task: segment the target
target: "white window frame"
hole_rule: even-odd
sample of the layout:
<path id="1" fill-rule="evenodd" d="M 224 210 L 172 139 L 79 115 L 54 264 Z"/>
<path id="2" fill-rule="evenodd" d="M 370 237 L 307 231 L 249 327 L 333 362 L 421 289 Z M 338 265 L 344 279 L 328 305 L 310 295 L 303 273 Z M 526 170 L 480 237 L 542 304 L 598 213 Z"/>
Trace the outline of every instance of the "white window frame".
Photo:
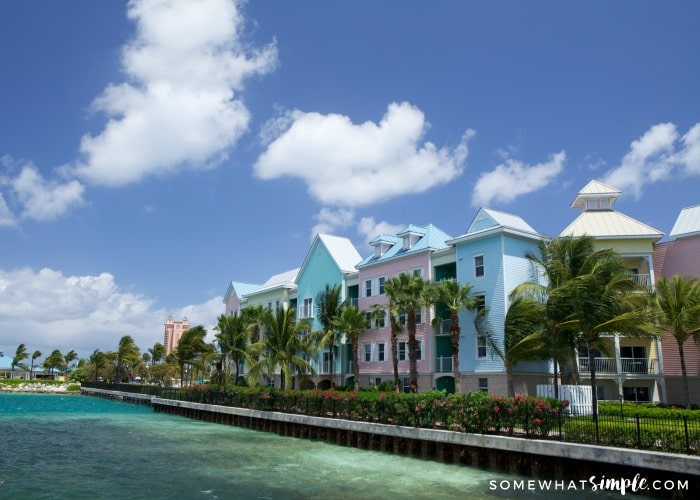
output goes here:
<path id="1" fill-rule="evenodd" d="M 480 278 L 485 276 L 485 258 L 484 254 L 473 255 L 473 260 L 474 278 Z M 480 259 L 480 264 L 478 264 L 478 259 Z"/>
<path id="2" fill-rule="evenodd" d="M 386 276 L 381 276 L 377 278 L 378 290 L 378 295 L 385 295 L 385 290 Z"/>
<path id="3" fill-rule="evenodd" d="M 364 289 L 365 297 L 368 298 L 373 296 L 374 287 L 373 286 L 373 280 L 371 279 L 366 279 L 364 282 Z"/>
<path id="4" fill-rule="evenodd" d="M 386 328 L 386 326 L 387 322 L 386 322 L 388 315 L 388 311 L 384 309 L 384 313 L 383 317 L 376 318 L 375 323 L 375 327 L 378 329 L 382 328 Z"/>
<path id="5" fill-rule="evenodd" d="M 381 342 L 383 343 L 377 343 L 377 361 L 382 362 L 388 361 L 387 360 L 387 354 L 386 343 Z"/>
<path id="6" fill-rule="evenodd" d="M 300 318 L 314 318 L 313 298 L 308 297 L 303 299 L 303 305 Z"/>
<path id="7" fill-rule="evenodd" d="M 365 325 L 365 329 L 372 329 L 372 313 L 368 311 L 367 310 L 364 314 Z"/>
<path id="8" fill-rule="evenodd" d="M 397 355 L 399 362 L 406 361 L 408 361 L 409 357 L 408 356 L 408 341 L 406 340 L 400 340 L 398 341 L 397 350 Z"/>
<path id="9" fill-rule="evenodd" d="M 412 274 L 421 278 L 423 278 L 424 274 L 423 275 L 424 271 L 422 267 L 418 268 L 416 268 L 412 270 Z"/>
<path id="10" fill-rule="evenodd" d="M 482 359 L 487 357 L 487 344 L 485 335 L 476 335 L 477 347 L 477 358 Z"/>
<path id="11" fill-rule="evenodd" d="M 373 361 L 372 356 L 372 351 L 373 351 L 371 343 L 363 343 L 362 356 L 362 358 L 363 362 L 368 363 Z"/>
<path id="12" fill-rule="evenodd" d="M 488 393 L 488 378 L 484 377 L 479 377 L 478 380 L 478 389 L 480 392 L 484 392 Z"/>

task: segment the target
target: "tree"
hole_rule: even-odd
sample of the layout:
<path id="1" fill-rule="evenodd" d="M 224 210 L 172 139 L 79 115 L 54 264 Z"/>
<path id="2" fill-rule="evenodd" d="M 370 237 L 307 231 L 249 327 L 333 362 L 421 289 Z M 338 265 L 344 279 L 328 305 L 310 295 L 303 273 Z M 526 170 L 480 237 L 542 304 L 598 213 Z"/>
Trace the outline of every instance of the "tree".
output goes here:
<path id="1" fill-rule="evenodd" d="M 390 298 L 391 303 L 401 312 L 406 314 L 406 327 L 408 335 L 408 346 L 409 366 L 410 388 L 411 392 L 417 392 L 418 387 L 417 376 L 417 357 L 418 345 L 416 337 L 416 316 L 418 312 L 427 301 L 424 296 L 426 285 L 421 276 L 414 274 L 402 273 L 386 282 L 385 291 Z"/>
<path id="2" fill-rule="evenodd" d="M 248 374 L 248 380 L 251 385 L 256 384 L 258 379 L 261 375 L 274 376 L 276 368 L 280 369 L 282 387 L 286 390 L 292 389 L 292 378 L 294 374 L 306 375 L 315 373 L 313 367 L 303 356 L 315 354 L 315 347 L 310 341 L 311 336 L 307 334 L 311 326 L 305 321 L 296 321 L 294 308 L 289 309 L 285 307 L 272 314 L 266 315 L 264 320 L 265 334 L 261 340 L 248 346 L 252 356 L 252 362 Z"/>
<path id="3" fill-rule="evenodd" d="M 78 359 L 79 357 L 75 350 L 70 351 L 64 355 L 64 361 L 67 369 L 70 368 L 72 362 Z"/>
<path id="4" fill-rule="evenodd" d="M 595 349 L 601 348 L 609 335 L 620 334 L 630 337 L 646 337 L 655 335 L 652 310 L 648 298 L 631 278 L 622 258 L 612 250 L 594 250 L 591 238 L 562 238 L 551 243 L 565 248 L 576 248 L 579 244 L 586 247 L 578 252 L 563 252 L 556 254 L 549 264 L 555 278 L 559 278 L 556 273 L 562 273 L 561 279 L 556 279 L 548 298 L 548 308 L 562 312 L 566 319 L 560 326 L 576 331 L 576 344 L 585 346 L 588 352 L 592 399 L 593 418 L 596 422 L 598 411 L 596 384 Z M 575 257 L 576 263 L 571 265 Z"/>
<path id="5" fill-rule="evenodd" d="M 185 365 L 192 367 L 197 366 L 201 359 L 202 354 L 214 351 L 213 347 L 205 342 L 206 330 L 202 325 L 198 325 L 187 330 L 183 333 L 178 343 L 177 351 L 173 354 L 180 368 L 181 378 L 181 386 L 184 386 L 188 378 L 185 369 Z"/>
<path id="6" fill-rule="evenodd" d="M 56 349 L 44 360 L 43 364 L 44 368 L 49 370 L 49 375 L 52 375 L 55 370 L 60 370 L 64 369 L 65 365 L 64 357 L 61 353 L 60 350 Z"/>
<path id="7" fill-rule="evenodd" d="M 359 336 L 364 331 L 366 326 L 364 316 L 355 306 L 345 306 L 341 308 L 339 316 L 334 320 L 333 325 L 335 329 L 345 335 L 346 339 L 350 340 L 352 352 L 353 364 L 354 388 L 355 392 L 359 390 L 359 362 L 360 358 L 359 349 Z"/>
<path id="8" fill-rule="evenodd" d="M 252 327 L 248 324 L 243 316 L 239 316 L 237 313 L 233 315 L 220 315 L 215 330 L 219 331 L 216 337 L 221 353 L 221 371 L 222 383 L 225 385 L 230 382 L 230 364 L 235 365 L 235 373 L 234 384 L 238 385 L 240 361 L 246 359 L 248 355 L 247 348 L 249 342 Z"/>
<path id="9" fill-rule="evenodd" d="M 152 347 L 147 350 L 151 356 L 151 364 L 153 365 L 158 362 L 163 360 L 165 353 L 165 346 L 157 341 Z"/>
<path id="10" fill-rule="evenodd" d="M 250 343 L 257 343 L 260 339 L 260 328 L 262 324 L 264 324 L 267 318 L 272 312 L 261 305 L 248 306 L 241 311 L 241 315 L 247 324 L 252 325 L 251 336 Z"/>
<path id="11" fill-rule="evenodd" d="M 117 352 L 116 353 L 116 372 L 115 379 L 118 384 L 122 382 L 128 377 L 127 369 L 134 365 L 137 361 L 140 361 L 140 352 L 133 339 L 130 335 L 125 335 L 120 340 Z"/>
<path id="12" fill-rule="evenodd" d="M 94 370 L 94 376 L 93 380 L 97 382 L 100 376 L 100 371 L 103 371 L 106 367 L 108 363 L 107 355 L 98 349 L 95 349 L 93 353 L 90 356 L 89 361 Z"/>
<path id="13" fill-rule="evenodd" d="M 33 375 L 33 369 L 35 360 L 41 356 L 43 356 L 42 355 L 41 351 L 37 350 L 35 350 L 31 358 L 30 375 L 30 379 L 34 378 Z"/>
<path id="14" fill-rule="evenodd" d="M 324 290 L 317 295 L 316 301 L 317 313 L 317 317 L 323 328 L 313 333 L 315 341 L 319 348 L 328 348 L 330 353 L 330 372 L 331 386 L 334 386 L 335 356 L 340 340 L 340 334 L 334 324 L 340 314 L 341 294 L 341 287 L 338 285 L 331 286 L 326 284 Z"/>
<path id="15" fill-rule="evenodd" d="M 427 287 L 427 294 L 433 304 L 444 304 L 448 309 L 450 313 L 450 338 L 452 347 L 453 369 L 453 373 L 455 384 L 455 393 L 461 393 L 461 376 L 459 360 L 459 346 L 461 329 L 459 323 L 459 312 L 464 309 L 476 309 L 478 302 L 477 298 L 472 294 L 472 286 L 468 284 L 459 285 L 456 280 L 445 280 Z"/>
<path id="16" fill-rule="evenodd" d="M 11 365 L 11 372 L 13 373 L 12 378 L 14 378 L 14 371 L 16 367 L 26 370 L 27 368 L 26 364 L 22 363 L 23 360 L 28 358 L 29 356 L 27 352 L 25 344 L 22 343 L 17 347 L 15 355 L 12 360 Z"/>
<path id="17" fill-rule="evenodd" d="M 684 348 L 685 342 L 691 338 L 700 343 L 700 282 L 695 278 L 675 275 L 670 279 L 663 277 L 657 281 L 655 294 L 656 302 L 660 314 L 659 324 L 665 334 L 675 339 L 678 346 L 683 382 L 684 405 L 688 410 L 690 406 L 690 400 L 688 379 Z"/>

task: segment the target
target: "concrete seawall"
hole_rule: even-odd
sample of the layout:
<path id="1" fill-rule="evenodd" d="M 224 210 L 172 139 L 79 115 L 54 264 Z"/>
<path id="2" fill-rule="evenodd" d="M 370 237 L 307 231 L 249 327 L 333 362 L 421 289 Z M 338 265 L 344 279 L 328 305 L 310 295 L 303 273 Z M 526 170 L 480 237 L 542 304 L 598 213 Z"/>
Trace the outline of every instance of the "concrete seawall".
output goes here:
<path id="1" fill-rule="evenodd" d="M 700 491 L 700 457 L 580 444 L 492 435 L 471 434 L 443 430 L 418 428 L 273 412 L 164 399 L 152 396 L 97 389 L 82 388 L 82 393 L 142 404 L 151 404 L 156 411 L 301 438 L 323 440 L 341 445 L 374 450 L 510 472 L 536 478 L 578 481 L 592 477 L 631 478 L 639 474 L 650 482 L 654 480 L 669 481 L 688 481 L 690 489 L 681 496 Z"/>

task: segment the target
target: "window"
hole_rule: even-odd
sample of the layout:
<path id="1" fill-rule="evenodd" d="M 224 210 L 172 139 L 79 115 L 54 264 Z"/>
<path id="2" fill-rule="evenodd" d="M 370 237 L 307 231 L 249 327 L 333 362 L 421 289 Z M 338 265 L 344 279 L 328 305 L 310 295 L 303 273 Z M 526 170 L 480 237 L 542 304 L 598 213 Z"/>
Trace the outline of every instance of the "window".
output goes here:
<path id="1" fill-rule="evenodd" d="M 372 313 L 370 312 L 366 312 L 364 313 L 365 323 L 365 329 L 371 329 L 372 327 Z"/>
<path id="2" fill-rule="evenodd" d="M 406 312 L 401 312 L 398 319 L 400 324 L 403 326 L 407 325 L 408 316 Z M 422 309 L 418 309 L 415 313 L 416 323 L 417 325 L 422 323 Z"/>
<path id="3" fill-rule="evenodd" d="M 479 378 L 478 381 L 478 390 L 482 392 L 488 392 L 488 378 Z"/>
<path id="4" fill-rule="evenodd" d="M 423 275 L 423 269 L 421 268 L 416 268 L 418 269 L 414 269 L 412 273 L 413 273 L 414 276 L 421 277 L 422 279 Z"/>
<path id="5" fill-rule="evenodd" d="M 280 306 L 280 302 L 281 301 L 277 300 L 275 302 L 275 311 L 278 312 L 279 312 Z"/>
<path id="6" fill-rule="evenodd" d="M 267 304 L 267 308 L 268 310 L 272 310 L 272 302 L 268 302 Z"/>
<path id="7" fill-rule="evenodd" d="M 406 377 L 405 376 L 402 380 L 403 392 L 408 393 L 410 393 L 410 378 Z"/>
<path id="8" fill-rule="evenodd" d="M 382 311 L 384 314 L 379 315 L 376 320 L 376 327 L 379 328 L 385 328 L 386 326 L 386 311 Z"/>
<path id="9" fill-rule="evenodd" d="M 384 343 L 378 343 L 377 346 L 377 351 L 378 355 L 377 357 L 379 362 L 383 362 L 386 361 L 386 344 Z"/>
<path id="10" fill-rule="evenodd" d="M 380 295 L 384 295 L 385 293 L 385 285 L 386 277 L 379 277 L 378 280 L 378 294 Z"/>
<path id="11" fill-rule="evenodd" d="M 485 358 L 487 355 L 487 346 L 486 337 L 480 334 L 477 338 L 477 357 L 480 358 Z"/>
<path id="12" fill-rule="evenodd" d="M 382 245 L 376 245 L 374 248 L 374 254 L 375 258 L 377 258 L 381 257 L 382 253 Z"/>
<path id="13" fill-rule="evenodd" d="M 331 363 L 331 352 L 329 351 L 325 351 L 327 352 L 323 352 L 323 356 L 322 373 L 330 373 Z"/>
<path id="14" fill-rule="evenodd" d="M 475 296 L 476 302 L 476 306 L 475 308 L 477 313 L 483 313 L 486 307 L 486 302 L 485 295 L 483 294 L 478 294 L 476 295 Z"/>
<path id="15" fill-rule="evenodd" d="M 624 401 L 637 402 L 649 402 L 649 387 L 623 387 L 623 395 Z"/>
<path id="16" fill-rule="evenodd" d="M 372 360 L 372 344 L 368 343 L 364 343 L 366 344 L 363 344 L 363 358 L 364 362 L 371 362 Z"/>
<path id="17" fill-rule="evenodd" d="M 313 299 L 311 298 L 305 298 L 303 302 L 302 316 L 300 317 L 305 318 L 312 318 L 313 316 Z"/>
<path id="18" fill-rule="evenodd" d="M 482 255 L 477 255 L 479 256 L 474 256 L 474 269 L 475 277 L 483 277 L 484 275 L 484 256 Z"/>
<path id="19" fill-rule="evenodd" d="M 417 361 L 419 361 L 423 360 L 423 340 L 419 339 L 417 341 L 417 348 L 416 357 Z"/>
<path id="20" fill-rule="evenodd" d="M 398 360 L 400 361 L 404 361 L 408 360 L 408 342 L 406 341 L 399 341 L 398 344 Z"/>
<path id="21" fill-rule="evenodd" d="M 372 280 L 370 279 L 366 280 L 365 281 L 365 297 L 371 297 L 372 295 Z"/>

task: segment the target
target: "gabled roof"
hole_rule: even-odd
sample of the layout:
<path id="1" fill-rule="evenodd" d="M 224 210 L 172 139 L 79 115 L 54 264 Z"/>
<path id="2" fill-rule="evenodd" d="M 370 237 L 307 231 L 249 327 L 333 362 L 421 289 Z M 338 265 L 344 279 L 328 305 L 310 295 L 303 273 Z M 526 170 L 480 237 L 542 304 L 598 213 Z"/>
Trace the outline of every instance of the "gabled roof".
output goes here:
<path id="1" fill-rule="evenodd" d="M 519 216 L 495 210 L 481 207 L 480 208 L 464 234 L 448 241 L 447 244 L 452 245 L 466 241 L 484 237 L 499 232 L 503 232 L 528 238 L 541 239 L 543 237 L 523 219 Z"/>
<path id="2" fill-rule="evenodd" d="M 295 281 L 299 271 L 299 267 L 291 270 L 271 276 L 265 283 L 258 288 L 249 292 L 250 293 L 244 294 L 248 297 L 261 293 L 276 289 L 284 288 L 291 289 L 296 289 Z"/>
<path id="3" fill-rule="evenodd" d="M 654 228 L 623 214 L 613 210 L 601 210 L 597 211 L 587 211 L 582 213 L 566 228 L 561 232 L 560 236 L 567 236 L 580 237 L 585 235 L 601 239 L 643 239 L 647 238 L 655 241 L 663 237 L 663 233 Z"/>
<path id="4" fill-rule="evenodd" d="M 226 302 L 231 295 L 231 294 L 235 292 L 237 297 L 242 297 L 254 291 L 262 285 L 249 283 L 231 281 L 224 297 L 224 302 Z"/>
<path id="5" fill-rule="evenodd" d="M 579 192 L 574 200 L 571 204 L 571 208 L 579 208 L 583 206 L 586 199 L 595 198 L 609 198 L 613 202 L 620 196 L 621 191 L 597 180 L 593 180 L 583 187 Z"/>
<path id="6" fill-rule="evenodd" d="M 322 234 L 318 234 L 317 237 L 324 245 L 340 270 L 344 273 L 348 273 L 356 271 L 355 267 L 362 259 L 360 254 L 348 238 Z"/>
<path id="7" fill-rule="evenodd" d="M 682 209 L 669 235 L 672 238 L 681 238 L 700 234 L 700 204 Z"/>
<path id="8" fill-rule="evenodd" d="M 374 254 L 362 260 L 356 267 L 358 268 L 423 251 L 432 250 L 439 250 L 447 247 L 446 241 L 452 237 L 432 224 L 422 226 L 412 225 L 407 226 L 394 236 L 387 235 L 383 234 L 371 240 L 370 244 L 375 245 L 381 243 L 388 243 L 392 245 L 388 250 L 378 257 Z M 408 249 L 403 249 L 403 241 L 401 236 L 410 234 L 420 236 L 418 240 Z"/>

